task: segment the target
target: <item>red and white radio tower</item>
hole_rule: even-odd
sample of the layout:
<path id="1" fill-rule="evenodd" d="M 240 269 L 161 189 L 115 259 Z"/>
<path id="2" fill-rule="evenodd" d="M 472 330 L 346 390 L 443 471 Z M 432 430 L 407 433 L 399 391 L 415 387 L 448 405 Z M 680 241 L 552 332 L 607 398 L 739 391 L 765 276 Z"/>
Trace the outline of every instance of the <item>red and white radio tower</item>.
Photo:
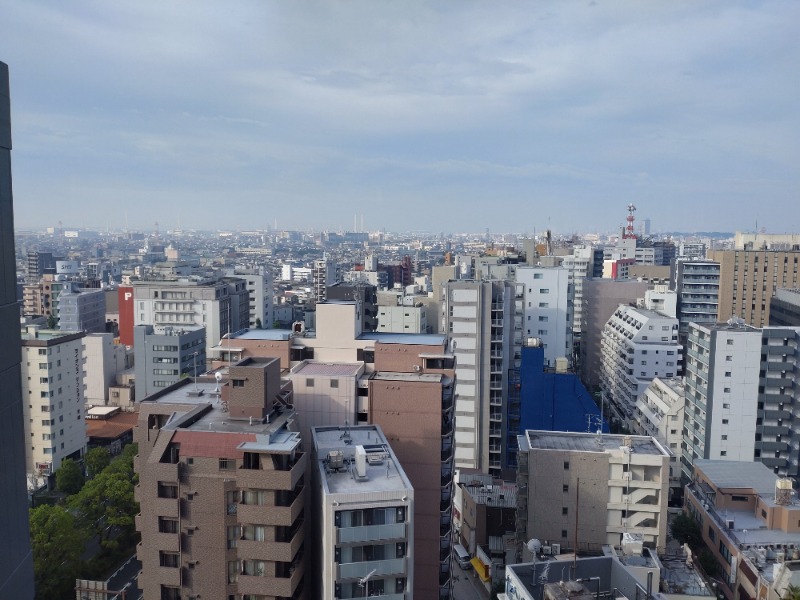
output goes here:
<path id="1" fill-rule="evenodd" d="M 629 238 L 636 239 L 637 237 L 634 231 L 634 224 L 635 218 L 634 214 L 636 210 L 635 205 L 629 203 L 628 208 L 627 225 L 623 238 Z"/>

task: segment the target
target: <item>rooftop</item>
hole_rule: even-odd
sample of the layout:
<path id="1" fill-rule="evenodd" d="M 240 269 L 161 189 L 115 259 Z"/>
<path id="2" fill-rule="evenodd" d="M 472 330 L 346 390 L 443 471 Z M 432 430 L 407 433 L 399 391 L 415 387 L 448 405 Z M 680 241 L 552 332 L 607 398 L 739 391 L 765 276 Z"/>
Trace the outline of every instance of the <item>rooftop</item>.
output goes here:
<path id="1" fill-rule="evenodd" d="M 413 489 L 399 462 L 390 447 L 380 427 L 374 425 L 351 427 L 313 427 L 312 432 L 318 465 L 325 494 L 342 494 L 388 492 L 399 492 Z M 356 474 L 355 458 L 357 446 L 362 446 L 366 452 L 366 478 L 359 479 Z M 343 464 L 341 468 L 329 468 L 328 453 L 337 450 L 343 451 Z"/>
<path id="2" fill-rule="evenodd" d="M 361 372 L 364 366 L 360 363 L 328 363 L 308 361 L 304 361 L 292 369 L 293 374 L 302 374 L 306 376 L 348 376 L 357 377 Z"/>
<path id="3" fill-rule="evenodd" d="M 654 438 L 647 436 L 580 433 L 528 430 L 523 434 L 527 440 L 529 448 L 534 449 L 594 452 L 600 452 L 619 451 L 620 447 L 630 444 L 632 451 L 637 454 L 659 455 L 670 456 L 670 452 L 660 445 Z"/>
<path id="4" fill-rule="evenodd" d="M 759 462 L 731 461 L 696 459 L 694 463 L 695 468 L 700 469 L 711 482 L 716 486 L 723 489 L 738 488 L 750 488 L 760 495 L 774 496 L 776 484 L 778 477 L 767 466 Z"/>
<path id="5" fill-rule="evenodd" d="M 233 333 L 230 339 L 279 341 L 283 341 L 290 340 L 293 336 L 293 331 L 286 329 L 246 329 L 241 331 Z M 218 345 L 224 348 L 228 338 L 223 338 Z"/>
<path id="6" fill-rule="evenodd" d="M 166 389 L 164 392 L 147 397 L 142 403 L 187 405 L 185 411 L 175 411 L 165 425 L 164 429 L 221 433 L 254 434 L 254 446 L 240 449 L 255 451 L 267 449 L 276 452 L 289 451 L 299 443 L 299 433 L 286 431 L 285 426 L 294 420 L 295 414 L 293 410 L 273 411 L 267 421 L 232 418 L 217 392 L 218 386 L 216 382 L 196 381 L 185 379 L 180 384 Z"/>
<path id="7" fill-rule="evenodd" d="M 388 332 L 364 332 L 357 338 L 363 340 L 371 340 L 385 344 L 425 345 L 432 346 L 441 346 L 445 344 L 446 336 L 438 334 L 389 333 Z"/>
<path id="8" fill-rule="evenodd" d="M 436 373 L 424 373 L 402 372 L 397 372 L 381 371 L 373 374 L 371 379 L 379 381 L 414 381 L 426 383 L 438 383 L 443 381 L 446 377 L 445 375 Z"/>

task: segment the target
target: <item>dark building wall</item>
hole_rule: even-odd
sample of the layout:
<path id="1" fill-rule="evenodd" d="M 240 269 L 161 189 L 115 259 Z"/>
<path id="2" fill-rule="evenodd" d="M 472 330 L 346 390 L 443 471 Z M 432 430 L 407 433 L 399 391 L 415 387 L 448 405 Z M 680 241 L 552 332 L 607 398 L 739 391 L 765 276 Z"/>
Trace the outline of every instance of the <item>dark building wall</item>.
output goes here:
<path id="1" fill-rule="evenodd" d="M 20 372 L 21 347 L 17 296 L 10 156 L 11 145 L 10 124 L 10 102 L 7 65 L 0 63 L 0 340 L 0 428 L 0 493 L 0 557 L 0 598 L 33 599 L 33 567 L 29 537 L 26 487 L 23 419 Z"/>
<path id="2" fill-rule="evenodd" d="M 769 323 L 770 326 L 781 326 L 800 327 L 800 293 L 795 293 L 796 298 L 793 302 L 786 298 L 780 298 L 773 296 L 770 302 Z"/>

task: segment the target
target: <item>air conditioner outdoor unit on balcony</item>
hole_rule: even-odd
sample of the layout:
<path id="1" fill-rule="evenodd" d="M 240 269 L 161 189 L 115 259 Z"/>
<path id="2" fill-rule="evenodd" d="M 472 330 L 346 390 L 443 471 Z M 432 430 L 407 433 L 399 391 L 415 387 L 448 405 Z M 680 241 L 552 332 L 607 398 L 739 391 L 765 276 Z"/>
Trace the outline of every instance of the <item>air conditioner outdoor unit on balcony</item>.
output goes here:
<path id="1" fill-rule="evenodd" d="M 560 555 L 561 551 L 561 544 L 559 543 L 554 543 L 551 545 L 551 549 L 552 555 Z"/>

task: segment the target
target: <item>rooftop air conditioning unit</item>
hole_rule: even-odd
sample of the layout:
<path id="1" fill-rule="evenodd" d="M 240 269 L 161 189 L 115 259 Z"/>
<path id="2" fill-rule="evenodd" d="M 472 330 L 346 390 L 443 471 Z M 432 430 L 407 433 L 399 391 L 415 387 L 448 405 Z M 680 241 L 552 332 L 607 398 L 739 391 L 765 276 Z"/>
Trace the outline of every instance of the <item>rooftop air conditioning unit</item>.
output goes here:
<path id="1" fill-rule="evenodd" d="M 561 551 L 561 544 L 559 543 L 554 543 L 551 545 L 551 549 L 552 555 L 560 555 Z"/>

